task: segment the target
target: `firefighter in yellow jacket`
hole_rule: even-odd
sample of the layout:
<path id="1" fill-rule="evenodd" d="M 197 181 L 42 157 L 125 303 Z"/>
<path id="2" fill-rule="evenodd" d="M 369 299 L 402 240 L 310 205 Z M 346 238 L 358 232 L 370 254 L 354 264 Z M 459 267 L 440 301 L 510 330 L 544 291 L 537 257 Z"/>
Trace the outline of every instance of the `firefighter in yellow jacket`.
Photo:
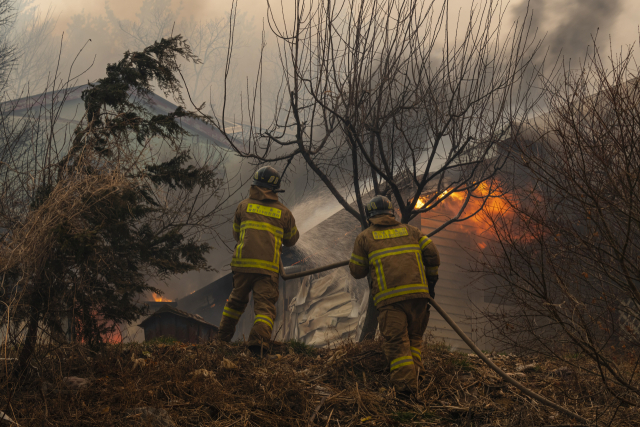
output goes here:
<path id="1" fill-rule="evenodd" d="M 237 242 L 231 264 L 233 275 L 233 289 L 224 309 L 218 335 L 219 340 L 229 342 L 234 334 L 236 326 L 249 301 L 249 295 L 253 290 L 255 319 L 248 340 L 249 349 L 255 353 L 259 353 L 261 347 L 268 349 L 276 313 L 275 305 L 279 294 L 279 271 L 281 245 L 292 246 L 297 242 L 299 236 L 292 213 L 280 203 L 277 195 L 280 185 L 280 175 L 274 168 L 266 166 L 255 172 L 253 184 L 250 189 L 250 197 L 239 204 L 235 213 L 233 225 L 233 236 Z"/>
<path id="2" fill-rule="evenodd" d="M 366 206 L 366 212 L 370 227 L 360 233 L 356 240 L 349 266 L 352 276 L 357 279 L 365 277 L 371 271 L 371 290 L 374 302 L 379 312 L 378 319 L 380 331 L 385 340 L 384 351 L 389 363 L 391 382 L 399 392 L 408 394 L 417 392 L 418 374 L 424 370 L 421 351 L 423 335 L 426 329 L 429 318 L 429 307 L 426 297 L 430 294 L 434 297 L 435 285 L 438 279 L 439 253 L 434 243 L 415 227 L 396 221 L 390 200 L 382 196 L 376 196 Z"/>

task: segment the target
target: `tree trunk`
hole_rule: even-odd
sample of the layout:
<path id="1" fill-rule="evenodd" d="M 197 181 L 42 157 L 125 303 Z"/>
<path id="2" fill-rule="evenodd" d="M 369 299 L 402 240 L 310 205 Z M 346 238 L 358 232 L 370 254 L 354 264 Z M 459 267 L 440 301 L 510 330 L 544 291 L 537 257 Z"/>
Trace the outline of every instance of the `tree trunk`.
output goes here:
<path id="1" fill-rule="evenodd" d="M 25 340 L 24 345 L 20 354 L 19 359 L 20 372 L 25 372 L 29 365 L 29 363 L 34 352 L 36 347 L 38 329 L 39 319 L 39 314 L 36 310 L 32 308 L 32 312 L 29 319 L 27 331 L 27 335 Z"/>

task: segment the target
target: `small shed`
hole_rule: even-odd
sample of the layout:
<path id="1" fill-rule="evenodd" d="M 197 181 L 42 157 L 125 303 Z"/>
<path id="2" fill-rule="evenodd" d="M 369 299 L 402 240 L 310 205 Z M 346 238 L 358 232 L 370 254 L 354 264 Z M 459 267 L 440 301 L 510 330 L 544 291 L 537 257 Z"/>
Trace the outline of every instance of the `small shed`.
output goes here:
<path id="1" fill-rule="evenodd" d="M 144 329 L 145 341 L 161 337 L 172 337 L 181 342 L 198 343 L 206 342 L 214 339 L 217 335 L 218 331 L 217 327 L 205 321 L 201 316 L 188 313 L 166 304 L 138 325 Z"/>

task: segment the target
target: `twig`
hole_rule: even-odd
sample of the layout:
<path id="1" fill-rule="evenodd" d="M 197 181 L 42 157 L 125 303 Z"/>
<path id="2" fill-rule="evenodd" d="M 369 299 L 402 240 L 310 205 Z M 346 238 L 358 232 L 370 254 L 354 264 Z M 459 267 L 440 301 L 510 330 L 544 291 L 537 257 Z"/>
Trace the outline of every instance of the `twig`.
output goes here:
<path id="1" fill-rule="evenodd" d="M 468 411 L 469 409 L 470 408 L 466 408 L 457 406 L 452 406 L 438 405 L 436 406 L 429 406 L 428 409 L 447 409 L 464 411 Z M 398 399 L 398 400 L 402 401 L 399 399 Z"/>
<path id="2" fill-rule="evenodd" d="M 361 411 L 361 408 L 366 410 L 365 411 L 370 415 L 371 415 L 369 411 L 367 410 L 366 409 L 362 401 L 362 400 L 361 396 L 359 392 L 358 384 L 356 381 L 356 393 L 359 412 Z"/>
<path id="3" fill-rule="evenodd" d="M 327 398 L 327 396 L 324 396 L 316 407 L 313 414 L 312 415 L 309 420 L 308 424 L 309 426 L 313 425 L 314 419 L 315 421 L 316 416 Z"/>
<path id="4" fill-rule="evenodd" d="M 333 413 L 334 409 L 332 409 L 328 418 L 326 426 L 329 426 L 330 421 Z"/>
<path id="5" fill-rule="evenodd" d="M 338 393 L 332 396 L 328 397 L 327 401 L 328 400 L 331 400 L 339 396 L 347 390 L 343 390 Z"/>
<path id="6" fill-rule="evenodd" d="M 48 417 L 48 408 L 45 395 L 43 388 L 44 387 L 40 387 L 40 393 L 43 400 L 45 412 L 44 416 L 43 425 L 44 423 Z"/>

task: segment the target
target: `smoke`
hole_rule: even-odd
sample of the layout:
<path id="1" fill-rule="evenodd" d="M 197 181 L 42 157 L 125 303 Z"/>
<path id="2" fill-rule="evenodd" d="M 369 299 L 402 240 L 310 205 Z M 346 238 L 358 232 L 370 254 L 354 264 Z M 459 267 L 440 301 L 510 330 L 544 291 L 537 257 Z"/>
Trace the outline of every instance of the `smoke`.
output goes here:
<path id="1" fill-rule="evenodd" d="M 569 0 L 561 2 L 548 0 L 524 0 L 514 7 L 515 16 L 524 17 L 528 8 L 530 15 L 532 12 L 532 28 L 537 29 L 540 36 L 544 36 L 544 48 L 540 53 L 544 54 L 548 51 L 552 59 L 560 55 L 566 58 L 584 57 L 586 50 L 589 46 L 593 47 L 593 39 L 597 36 L 599 40 L 606 39 L 611 32 L 616 21 L 623 9 L 623 0 Z"/>
<path id="2" fill-rule="evenodd" d="M 31 94 L 39 93 L 56 72 L 59 80 L 68 77 L 77 78 L 70 85 L 79 85 L 103 77 L 107 65 L 121 59 L 125 51 L 140 50 L 158 40 L 179 34 L 186 38 L 201 62 L 197 64 L 182 61 L 182 73 L 191 98 L 196 105 L 211 103 L 219 108 L 222 103 L 225 65 L 229 36 L 231 0 L 223 0 L 214 3 L 203 0 L 109 0 L 84 4 L 75 0 L 55 0 L 48 10 L 43 0 L 14 0 L 16 5 L 16 23 L 9 34 L 3 34 L 3 39 L 11 41 L 21 53 L 13 71 L 12 92 L 19 94 L 28 88 Z M 231 89 L 227 96 L 227 119 L 240 122 L 240 95 L 246 87 L 246 77 L 258 69 L 257 63 L 260 57 L 261 27 L 254 24 L 253 14 L 240 11 L 235 19 L 234 44 L 234 55 L 230 64 L 229 85 Z M 268 76 L 268 87 L 279 87 L 274 77 Z"/>

